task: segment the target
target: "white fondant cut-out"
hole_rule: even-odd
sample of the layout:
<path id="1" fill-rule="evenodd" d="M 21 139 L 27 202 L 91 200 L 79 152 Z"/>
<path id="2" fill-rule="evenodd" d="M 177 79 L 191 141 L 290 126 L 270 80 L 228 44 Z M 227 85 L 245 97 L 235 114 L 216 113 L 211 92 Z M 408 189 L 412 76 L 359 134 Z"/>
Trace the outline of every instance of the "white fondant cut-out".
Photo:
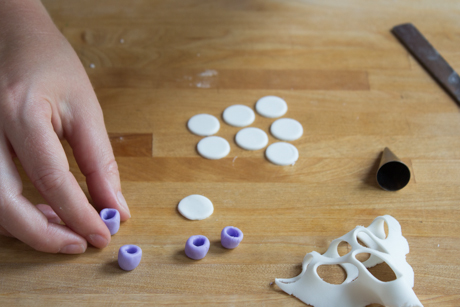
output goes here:
<path id="1" fill-rule="evenodd" d="M 198 153 L 205 158 L 210 159 L 220 159 L 228 155 L 230 151 L 230 146 L 228 142 L 221 137 L 215 136 L 211 136 L 204 138 L 198 142 L 197 149 Z"/>
<path id="2" fill-rule="evenodd" d="M 299 153 L 297 149 L 294 145 L 284 142 L 277 142 L 272 144 L 266 149 L 265 154 L 267 159 L 271 162 L 277 165 L 285 166 L 290 165 L 294 165 L 296 161 L 297 161 L 299 157 Z"/>
<path id="3" fill-rule="evenodd" d="M 224 110 L 223 114 L 223 118 L 226 123 L 232 126 L 238 127 L 242 127 L 247 126 L 253 123 L 255 119 L 255 115 L 254 111 L 250 108 L 244 105 L 232 105 Z"/>
<path id="4" fill-rule="evenodd" d="M 286 102 L 282 98 L 275 96 L 267 96 L 260 98 L 257 102 L 255 107 L 257 112 L 261 115 L 268 118 L 274 118 L 283 116 L 287 111 L 288 108 Z"/>
<path id="5" fill-rule="evenodd" d="M 271 125 L 270 130 L 273 136 L 280 140 L 287 141 L 293 141 L 299 139 L 303 134 L 303 128 L 301 124 L 297 121 L 293 119 L 289 118 L 282 118 L 277 120 Z"/>
<path id="6" fill-rule="evenodd" d="M 266 133 L 262 130 L 258 128 L 253 127 L 249 127 L 241 130 L 237 133 L 235 137 L 235 141 L 237 145 L 244 149 L 249 150 L 258 150 L 264 148 L 268 143 L 268 137 Z"/>
<path id="7" fill-rule="evenodd" d="M 213 214 L 214 208 L 212 202 L 204 196 L 195 194 L 194 195 L 190 195 L 181 200 L 178 205 L 178 211 L 186 218 L 190 220 L 202 220 L 208 217 Z"/>
<path id="8" fill-rule="evenodd" d="M 298 298 L 305 303 L 317 307 L 330 307 L 334 306 L 349 307 L 363 307 L 373 303 L 394 307 L 424 307 L 413 292 L 414 280 L 414 273 L 412 267 L 406 262 L 406 256 L 409 252 L 409 246 L 407 241 L 402 235 L 399 221 L 388 215 L 375 218 L 369 227 L 358 226 L 347 234 L 331 242 L 327 251 L 322 255 L 314 251 L 304 257 L 301 274 L 291 279 L 275 279 L 276 284 L 285 292 Z M 317 273 L 317 267 L 324 265 L 339 265 L 346 271 L 347 277 L 345 281 L 339 285 L 330 284 L 322 280 Z M 396 279 L 388 282 L 383 282 L 375 278 L 367 269 L 383 262 L 384 262 L 395 272 Z M 340 256 L 337 249 L 340 242 L 346 241 L 352 248 L 348 254 Z M 356 259 L 356 254 L 367 253 L 371 255 L 369 259 L 363 262 Z M 388 224 L 388 235 L 385 239 L 384 223 Z M 358 243 L 358 239 L 368 246 L 364 247 Z"/>
<path id="9" fill-rule="evenodd" d="M 220 124 L 218 119 L 214 116 L 207 114 L 199 114 L 190 118 L 187 124 L 190 131 L 195 134 L 201 136 L 209 136 L 214 134 L 218 132 L 220 128 Z"/>

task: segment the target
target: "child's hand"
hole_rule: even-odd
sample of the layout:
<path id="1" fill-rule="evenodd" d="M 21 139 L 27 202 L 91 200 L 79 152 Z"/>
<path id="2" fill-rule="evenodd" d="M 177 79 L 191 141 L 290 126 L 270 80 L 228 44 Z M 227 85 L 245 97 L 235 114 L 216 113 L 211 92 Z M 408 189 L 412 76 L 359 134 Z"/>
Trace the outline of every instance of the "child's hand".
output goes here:
<path id="1" fill-rule="evenodd" d="M 65 137 L 73 149 L 74 155 L 82 172 L 86 177 L 89 191 L 97 209 L 114 208 L 119 209 L 122 221 L 129 218 L 129 210 L 121 193 L 119 174 L 104 124 L 102 112 L 86 73 L 76 54 L 64 37 L 57 30 L 39 1 L 35 0 L 19 1 L 1 1 L 0 6 L 0 233 L 15 237 L 40 251 L 55 253 L 81 253 L 86 250 L 87 242 L 102 249 L 110 242 L 110 233 L 95 209 L 91 206 L 76 180 L 69 170 L 69 165 L 59 139 Z M 22 183 L 12 157 L 17 156 L 31 181 L 51 207 L 41 205 L 37 207 L 22 196 Z M 54 223 L 58 220 L 56 213 L 67 226 Z"/>

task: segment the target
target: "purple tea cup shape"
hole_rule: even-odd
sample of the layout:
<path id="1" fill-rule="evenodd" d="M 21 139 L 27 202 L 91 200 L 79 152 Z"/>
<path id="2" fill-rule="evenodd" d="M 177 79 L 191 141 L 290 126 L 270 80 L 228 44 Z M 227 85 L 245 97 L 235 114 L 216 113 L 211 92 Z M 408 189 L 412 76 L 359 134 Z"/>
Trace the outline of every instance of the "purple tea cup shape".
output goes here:
<path id="1" fill-rule="evenodd" d="M 202 235 L 194 235 L 189 238 L 186 243 L 185 248 L 185 254 L 190 258 L 195 260 L 199 260 L 205 257 L 208 251 L 210 246 L 210 242 L 207 237 L 206 237 Z"/>
<path id="2" fill-rule="evenodd" d="M 108 208 L 101 210 L 100 215 L 101 218 L 108 228 L 110 232 L 111 236 L 117 233 L 120 227 L 120 215 L 118 211 L 118 210 L 111 208 Z"/>
<path id="3" fill-rule="evenodd" d="M 126 271 L 130 271 L 136 268 L 139 264 L 141 260 L 142 256 L 142 249 L 139 247 L 135 245 L 124 245 L 119 249 L 118 256 L 118 261 L 120 268 L 121 268 Z"/>
<path id="4" fill-rule="evenodd" d="M 222 246 L 228 249 L 233 249 L 237 247 L 242 240 L 243 238 L 243 232 L 239 229 L 233 226 L 227 226 L 222 230 L 221 235 L 221 242 Z"/>

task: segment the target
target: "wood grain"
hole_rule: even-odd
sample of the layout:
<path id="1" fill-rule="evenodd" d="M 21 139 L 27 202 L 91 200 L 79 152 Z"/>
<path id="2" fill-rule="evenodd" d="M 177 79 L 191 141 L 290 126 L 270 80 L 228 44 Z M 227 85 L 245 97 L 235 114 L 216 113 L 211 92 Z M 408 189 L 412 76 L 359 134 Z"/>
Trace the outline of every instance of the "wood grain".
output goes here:
<path id="1" fill-rule="evenodd" d="M 153 135 L 150 133 L 109 133 L 109 138 L 115 157 L 152 157 L 152 149 Z M 67 141 L 63 140 L 61 143 L 66 154 L 71 158 L 73 154 L 73 151 Z"/>
<path id="2" fill-rule="evenodd" d="M 233 70 L 229 69 L 183 70 L 172 69 L 164 70 L 152 70 L 117 68 L 103 68 L 88 72 L 95 88 L 148 88 L 153 89 L 157 88 L 200 89 L 263 89 L 306 90 L 369 90 L 369 85 L 367 74 L 362 71 L 329 71 L 293 69 L 289 70 L 278 69 L 274 70 L 262 69 L 247 69 Z"/>
<path id="3" fill-rule="evenodd" d="M 114 154 L 117 157 L 151 157 L 152 153 L 152 141 L 153 137 L 152 134 L 137 134 L 115 133 L 111 133 L 109 136 Z"/>
<path id="4" fill-rule="evenodd" d="M 415 292 L 425 307 L 460 305 L 460 194 L 460 113 L 458 107 L 416 62 L 388 31 L 395 25 L 412 21 L 458 72 L 460 65 L 457 48 L 460 44 L 460 2 L 452 0 L 441 1 L 419 0 L 385 1 L 345 0 L 341 1 L 225 0 L 141 0 L 99 1 L 43 0 L 57 25 L 75 49 L 89 75 L 104 113 L 104 119 L 120 171 L 124 195 L 131 209 L 132 218 L 124 223 L 107 248 L 100 250 L 90 247 L 84 254 L 75 256 L 39 253 L 14 238 L 0 237 L 0 306 L 132 305 L 137 306 L 306 306 L 302 302 L 286 294 L 273 284 L 274 279 L 292 277 L 300 273 L 303 256 L 312 251 L 324 253 L 332 240 L 346 234 L 357 225 L 368 225 L 379 215 L 390 214 L 399 221 L 411 250 L 406 259 L 415 271 Z M 240 129 L 224 124 L 221 118 L 224 108 L 234 104 L 242 104 L 254 108 L 256 101 L 265 95 L 278 95 L 287 101 L 288 111 L 285 116 L 298 120 L 304 126 L 304 136 L 292 143 L 299 149 L 300 159 L 294 166 L 281 167 L 268 163 L 262 151 L 246 151 L 235 145 L 234 136 Z M 187 119 L 199 113 L 209 113 L 220 119 L 221 127 L 217 135 L 229 140 L 231 151 L 228 157 L 215 161 L 200 158 L 195 146 L 201 138 L 190 133 L 186 126 Z M 380 153 L 387 146 L 411 167 L 412 177 L 406 188 L 394 193 L 381 190 L 375 180 Z M 202 221 L 188 221 L 177 212 L 177 203 L 189 194 L 202 194 L 211 199 L 215 208 L 213 215 Z M 122 272 L 116 264 L 118 248 L 125 244 L 138 244 L 143 250 L 143 261 L 133 272 Z M 192 261 L 184 255 L 184 242 L 193 234 L 205 234 L 211 241 L 210 251 L 202 261 Z M 225 250 L 220 244 L 220 231 L 227 225 L 238 226 L 244 233 L 244 240 L 236 250 Z M 16 159 L 19 172 L 24 183 L 23 194 L 35 204 L 44 203 Z M 70 169 L 89 198 L 86 184 L 67 142 L 63 142 Z M 256 115 L 254 125 L 269 134 L 269 144 L 277 141 L 268 131 L 273 120 Z M 343 272 L 326 267 L 322 276 L 329 280 L 343 280 Z"/>

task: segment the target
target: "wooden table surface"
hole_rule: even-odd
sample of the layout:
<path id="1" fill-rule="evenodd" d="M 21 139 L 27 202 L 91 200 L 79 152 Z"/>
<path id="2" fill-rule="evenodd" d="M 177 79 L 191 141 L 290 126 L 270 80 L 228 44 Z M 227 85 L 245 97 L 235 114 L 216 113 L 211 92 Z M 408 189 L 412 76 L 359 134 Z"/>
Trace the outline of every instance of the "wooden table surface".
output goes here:
<path id="1" fill-rule="evenodd" d="M 56 305 L 131 306 L 139 305 L 216 306 L 305 306 L 302 302 L 282 292 L 273 282 L 275 278 L 288 278 L 299 275 L 304 254 L 314 251 L 324 253 L 332 240 L 346 234 L 357 225 L 367 226 L 378 216 L 389 214 L 399 221 L 411 248 L 407 258 L 415 273 L 415 293 L 425 306 L 460 306 L 460 108 L 429 76 L 388 30 L 396 25 L 412 21 L 456 70 L 460 72 L 460 3 L 456 0 L 369 1 L 363 0 L 255 1 L 233 0 L 208 1 L 100 0 L 96 1 L 46 0 L 45 5 L 59 28 L 69 40 L 86 68 L 101 104 L 121 174 L 123 192 L 131 209 L 132 218 L 123 224 L 107 248 L 100 250 L 90 247 L 84 255 L 56 255 L 37 252 L 15 239 L 0 237 L 0 306 Z M 221 160 L 206 160 L 197 154 L 196 145 L 200 138 L 186 129 L 186 121 L 195 114 L 208 113 L 220 118 L 225 107 L 241 103 L 253 108 L 257 99 L 266 95 L 275 95 L 285 98 L 289 108 L 286 116 L 297 120 L 304 126 L 304 135 L 293 143 L 301 155 L 295 166 L 275 166 L 265 159 L 263 150 L 248 152 L 234 144 L 234 136 L 239 129 L 222 123 L 218 135 L 230 141 L 231 153 Z M 397 192 L 382 191 L 374 180 L 380 154 L 386 145 L 411 167 L 412 177 L 408 186 Z M 215 204 L 214 215 L 202 221 L 187 221 L 176 210 L 179 201 L 189 194 L 203 194 Z M 123 244 L 137 244 L 144 250 L 140 267 L 131 272 L 124 272 L 117 266 L 117 251 Z M 201 261 L 189 260 L 184 253 L 185 240 L 196 233 L 205 235 L 212 241 L 208 255 Z M 238 227 L 245 233 L 243 243 L 235 250 L 224 250 L 220 244 L 220 231 L 229 224 Z M 86 185 L 67 144 L 63 142 L 72 171 L 86 192 Z M 35 203 L 44 202 L 25 177 L 25 196 Z M 253 126 L 268 131 L 272 120 L 257 115 Z M 269 135 L 269 143 L 277 141 Z"/>

